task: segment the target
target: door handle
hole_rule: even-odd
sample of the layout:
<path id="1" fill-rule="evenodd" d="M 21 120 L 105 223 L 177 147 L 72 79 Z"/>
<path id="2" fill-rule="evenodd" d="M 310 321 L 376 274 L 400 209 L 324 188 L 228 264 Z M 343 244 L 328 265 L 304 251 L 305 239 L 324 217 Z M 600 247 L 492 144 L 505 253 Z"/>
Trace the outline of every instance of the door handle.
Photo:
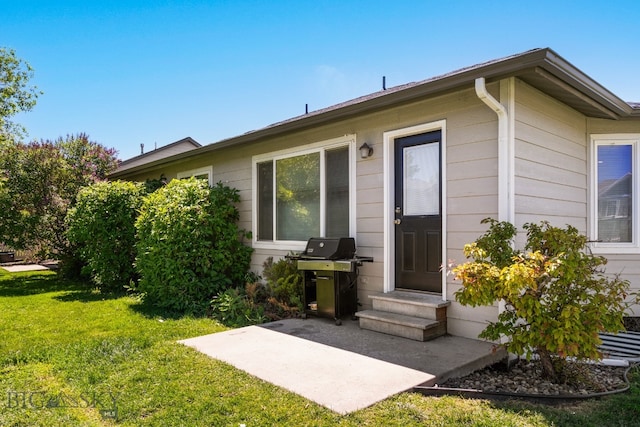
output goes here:
<path id="1" fill-rule="evenodd" d="M 400 219 L 395 219 L 394 222 L 395 225 L 397 225 L 401 224 L 402 220 Z"/>

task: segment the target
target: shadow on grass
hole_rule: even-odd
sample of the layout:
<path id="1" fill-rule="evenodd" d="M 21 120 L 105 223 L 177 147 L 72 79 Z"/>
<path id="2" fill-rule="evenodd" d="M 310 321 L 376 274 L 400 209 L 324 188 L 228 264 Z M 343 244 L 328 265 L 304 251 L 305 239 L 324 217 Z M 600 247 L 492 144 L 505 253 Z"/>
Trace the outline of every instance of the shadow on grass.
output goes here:
<path id="1" fill-rule="evenodd" d="M 172 311 L 154 305 L 141 299 L 136 303 L 129 306 L 131 310 L 145 317 L 152 319 L 160 318 L 167 319 L 176 320 L 188 317 L 191 318 L 204 318 L 209 317 L 204 314 L 197 314 Z"/>
<path id="2" fill-rule="evenodd" d="M 90 302 L 109 300 L 123 297 L 126 293 L 103 293 L 93 288 L 86 282 L 66 279 L 56 273 L 39 271 L 40 272 L 24 272 L 7 274 L 0 276 L 0 297 L 16 297 L 58 292 L 67 292 L 52 298 L 62 302 L 71 302 L 76 301 L 89 303 Z"/>
<path id="3" fill-rule="evenodd" d="M 92 290 L 84 288 L 85 289 L 72 291 L 68 293 L 53 297 L 57 300 L 63 302 L 81 302 L 86 303 L 110 300 L 112 300 L 124 297 L 127 294 L 123 293 L 104 293 L 97 290 Z"/>
<path id="4" fill-rule="evenodd" d="M 51 272 L 31 272 L 27 273 L 18 273 L 0 276 L 0 297 L 15 297 L 33 295 L 45 293 L 65 291 L 75 291 L 86 290 L 86 286 L 81 283 L 69 281 L 62 278 L 56 274 Z"/>

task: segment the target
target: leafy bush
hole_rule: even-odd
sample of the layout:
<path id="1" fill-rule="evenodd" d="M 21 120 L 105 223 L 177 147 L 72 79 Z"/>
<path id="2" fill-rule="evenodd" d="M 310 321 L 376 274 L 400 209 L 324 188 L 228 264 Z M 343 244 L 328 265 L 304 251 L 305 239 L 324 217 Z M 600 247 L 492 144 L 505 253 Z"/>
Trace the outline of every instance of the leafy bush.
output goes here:
<path id="1" fill-rule="evenodd" d="M 603 269 L 607 259 L 586 252 L 587 238 L 571 225 L 564 229 L 553 227 L 547 223 L 523 225 L 528 234 L 524 252 L 511 247 L 517 228 L 506 222 L 486 219 L 482 222 L 490 224 L 489 230 L 474 243 L 465 245 L 464 254 L 473 260 L 453 268 L 456 279 L 462 280 L 463 287 L 455 293 L 457 300 L 465 306 L 490 305 L 502 299 L 506 304 L 504 311 L 499 314 L 497 323 L 490 323 L 479 336 L 493 341 L 505 336 L 510 340 L 505 344 L 508 351 L 529 357 L 535 351 L 540 358 L 544 376 L 555 381 L 562 380 L 562 372 L 568 356 L 580 360 L 601 358 L 597 348 L 601 343 L 598 333 L 602 331 L 616 332 L 621 330 L 629 283 L 616 277 L 605 276 Z"/>
<path id="2" fill-rule="evenodd" d="M 244 292 L 237 288 L 229 288 L 217 295 L 211 302 L 212 317 L 218 320 L 225 325 L 233 327 L 241 327 L 263 323 L 268 320 L 264 313 L 264 306 L 254 303 L 252 299 Z"/>
<path id="3" fill-rule="evenodd" d="M 86 263 L 84 270 L 100 290 L 109 292 L 122 291 L 136 276 L 133 265 L 135 258 L 135 220 L 143 197 L 143 185 L 118 181 L 93 184 L 80 190 L 77 199 L 76 206 L 67 212 L 67 237 L 82 261 Z"/>
<path id="4" fill-rule="evenodd" d="M 267 288 L 276 301 L 289 307 L 302 311 L 303 307 L 303 274 L 298 270 L 296 261 L 286 257 L 282 258 L 276 262 L 273 262 L 273 257 L 268 257 L 263 264 L 263 274 L 266 280 Z"/>
<path id="5" fill-rule="evenodd" d="M 228 288 L 244 284 L 244 278 L 249 266 L 252 249 L 242 243 L 239 239 L 250 235 L 238 229 L 237 222 L 240 214 L 235 206 L 239 199 L 237 190 L 218 184 L 211 189 L 205 181 L 192 178 L 188 180 L 174 180 L 150 194 L 144 200 L 136 225 L 138 239 L 136 265 L 140 278 L 137 289 L 143 293 L 146 301 L 165 309 L 183 313 L 204 314 L 214 296 Z"/>

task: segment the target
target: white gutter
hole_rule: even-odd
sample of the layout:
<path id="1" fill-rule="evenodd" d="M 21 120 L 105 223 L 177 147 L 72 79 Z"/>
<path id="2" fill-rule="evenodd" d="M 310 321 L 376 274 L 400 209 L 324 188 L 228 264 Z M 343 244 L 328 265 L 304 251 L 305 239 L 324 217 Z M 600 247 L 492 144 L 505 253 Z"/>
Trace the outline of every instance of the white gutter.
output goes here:
<path id="1" fill-rule="evenodd" d="M 507 108 L 487 92 L 484 76 L 475 80 L 475 90 L 478 97 L 490 108 L 497 114 L 498 118 L 498 221 L 507 221 L 515 225 L 515 204 L 514 200 L 515 196 L 514 185 L 514 143 L 512 119 L 509 115 Z M 513 106 L 513 79 L 503 81 L 506 85 L 504 89 L 501 81 L 501 92 L 506 91 L 509 104 Z"/>

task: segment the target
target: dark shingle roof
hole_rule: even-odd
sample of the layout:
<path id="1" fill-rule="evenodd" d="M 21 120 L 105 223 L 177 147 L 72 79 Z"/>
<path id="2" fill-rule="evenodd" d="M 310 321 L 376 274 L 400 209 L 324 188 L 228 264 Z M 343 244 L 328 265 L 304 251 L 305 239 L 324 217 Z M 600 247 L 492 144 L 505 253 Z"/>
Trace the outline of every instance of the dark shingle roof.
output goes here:
<path id="1" fill-rule="evenodd" d="M 310 112 L 306 114 L 294 117 L 266 126 L 264 129 L 276 127 L 288 123 L 294 122 L 309 117 L 319 115 L 370 101 L 412 88 L 427 85 L 433 82 L 440 81 L 489 66 L 512 60 L 536 52 L 541 52 L 545 50 L 537 48 L 521 53 L 461 68 L 453 71 L 416 82 L 411 82 L 389 88 L 368 94 L 340 103 Z"/>
<path id="2" fill-rule="evenodd" d="M 640 116 L 640 103 L 626 103 L 601 85 L 548 48 L 538 48 L 517 54 L 476 64 L 424 80 L 395 86 L 272 124 L 265 127 L 179 154 L 139 167 L 131 168 L 138 170 L 224 148 L 247 143 L 297 130 L 305 129 L 354 116 L 448 92 L 459 90 L 465 87 L 473 87 L 475 79 L 482 77 L 489 83 L 510 77 L 517 77 L 528 84 L 568 105 L 589 117 L 615 119 Z"/>

